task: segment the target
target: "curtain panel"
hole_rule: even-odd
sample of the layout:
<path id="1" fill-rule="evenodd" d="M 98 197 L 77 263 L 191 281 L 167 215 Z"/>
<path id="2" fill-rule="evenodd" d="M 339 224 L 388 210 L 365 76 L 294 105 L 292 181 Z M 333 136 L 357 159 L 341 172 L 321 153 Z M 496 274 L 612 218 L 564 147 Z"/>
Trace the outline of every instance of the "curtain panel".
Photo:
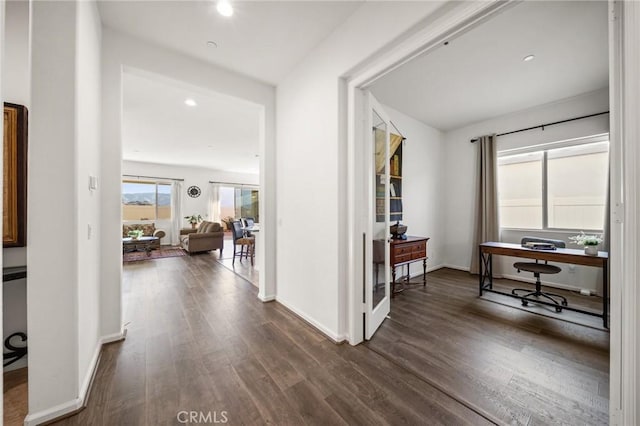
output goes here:
<path id="1" fill-rule="evenodd" d="M 481 136 L 476 143 L 478 144 L 477 154 L 476 186 L 475 209 L 475 225 L 470 266 L 470 273 L 474 274 L 478 274 L 480 270 L 479 258 L 478 256 L 479 244 L 483 242 L 500 241 L 498 200 L 497 181 L 497 170 L 496 135 Z M 495 271 L 494 276 L 498 275 Z"/>
<path id="2" fill-rule="evenodd" d="M 172 192 L 171 196 L 172 202 L 171 208 L 172 208 L 171 216 L 172 220 L 171 233 L 171 244 L 175 246 L 179 245 L 180 243 L 179 237 L 183 219 L 182 212 L 182 183 L 179 181 L 173 181 L 172 186 Z"/>

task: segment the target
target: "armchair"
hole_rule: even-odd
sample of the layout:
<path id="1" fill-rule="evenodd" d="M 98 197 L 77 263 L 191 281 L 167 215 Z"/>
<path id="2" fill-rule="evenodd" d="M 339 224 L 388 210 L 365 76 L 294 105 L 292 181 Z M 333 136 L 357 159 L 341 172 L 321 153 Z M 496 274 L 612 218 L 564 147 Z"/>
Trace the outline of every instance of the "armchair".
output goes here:
<path id="1" fill-rule="evenodd" d="M 222 256 L 224 237 L 224 231 L 220 224 L 216 222 L 203 221 L 198 227 L 197 229 L 180 229 L 180 239 L 181 247 L 190 254 L 200 252 L 220 249 L 220 258 Z"/>

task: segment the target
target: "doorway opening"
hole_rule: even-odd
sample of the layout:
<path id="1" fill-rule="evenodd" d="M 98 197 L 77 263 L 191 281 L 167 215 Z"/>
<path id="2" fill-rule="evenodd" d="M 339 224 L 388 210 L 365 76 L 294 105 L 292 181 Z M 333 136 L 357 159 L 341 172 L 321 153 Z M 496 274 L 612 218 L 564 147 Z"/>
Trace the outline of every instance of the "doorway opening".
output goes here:
<path id="1" fill-rule="evenodd" d="M 197 87 L 142 70 L 125 67 L 122 74 L 123 86 L 122 138 L 123 142 L 122 172 L 123 259 L 126 263 L 187 256 L 191 259 L 205 259 L 227 266 L 227 259 L 233 260 L 234 242 L 229 231 L 232 222 L 252 217 L 257 232 L 261 202 L 260 155 L 264 145 L 264 107 L 248 101 Z M 261 283 L 256 262 L 244 261 L 242 270 L 232 270 L 259 289 Z M 252 253 L 259 256 L 260 248 L 257 244 L 252 247 Z M 133 235 L 141 230 L 142 236 Z"/>
<path id="2" fill-rule="evenodd" d="M 430 32 L 427 46 L 412 46 L 425 54 L 390 57 L 348 82 L 352 123 L 363 122 L 371 113 L 367 97 L 375 97 L 406 139 L 403 148 L 403 224 L 408 226 L 407 234 L 429 238 L 427 287 L 417 286 L 390 300 L 389 315 L 367 346 L 410 369 L 440 389 L 499 422 L 538 418 L 539 414 L 520 410 L 517 403 L 503 411 L 484 398 L 474 399 L 485 385 L 511 396 L 514 385 L 525 400 L 535 386 L 550 386 L 567 407 L 577 402 L 573 392 L 559 391 L 568 369 L 559 367 L 548 383 L 541 385 L 527 365 L 550 365 L 545 353 L 586 350 L 587 355 L 565 361 L 579 363 L 594 375 L 584 379 L 596 384 L 589 395 L 599 401 L 598 406 L 585 409 L 586 423 L 590 417 L 608 422 L 609 356 L 609 334 L 596 319 L 585 315 L 570 316 L 568 311 L 532 312 L 518 303 L 478 298 L 478 276 L 468 274 L 478 244 L 473 242 L 476 192 L 476 145 L 469 142 L 477 137 L 535 127 L 529 131 L 497 138 L 503 158 L 525 148 L 568 161 L 568 150 L 598 138 L 609 141 L 609 116 L 605 114 L 551 126 L 547 124 L 609 111 L 609 27 L 607 3 L 520 2 L 477 10 L 473 19 L 459 21 L 448 34 Z M 355 265 L 368 265 L 376 259 L 359 240 L 375 235 L 372 225 L 359 226 L 357 221 L 375 208 L 372 195 L 357 196 L 358 191 L 372 182 L 363 151 L 370 142 L 370 127 L 353 125 L 351 133 L 353 220 L 351 224 Z M 607 293 L 602 284 L 604 270 L 567 264 L 562 273 L 544 283 L 571 294 L 569 305 L 585 304 L 585 310 L 597 309 L 606 321 Z M 377 282 L 356 267 L 350 272 L 353 280 L 351 327 L 352 344 L 360 342 L 378 316 L 369 301 Z M 564 239 L 580 233 L 583 221 L 573 226 L 514 229 L 501 225 L 503 238 L 516 245 L 527 235 Z M 528 205 L 547 217 L 570 219 L 563 211 L 583 209 L 576 200 L 593 194 L 569 194 L 561 208 L 540 193 L 540 205 Z M 478 379 L 479 387 L 470 393 L 455 386 L 466 379 L 448 380 L 440 369 L 453 363 L 463 376 Z M 532 353 L 517 353 L 508 361 L 498 354 L 510 352 L 496 335 L 507 330 Z M 533 324 L 564 342 L 562 350 L 541 340 L 532 345 L 525 329 Z M 586 44 L 578 47 L 563 32 L 588 27 L 589 34 L 579 39 Z M 523 280 L 508 260 L 502 264 L 505 278 Z M 408 266 L 410 279 L 423 275 L 419 267 Z M 610 234 L 604 222 L 599 228 L 583 230 L 599 234 Z M 573 342 L 572 333 L 583 333 L 584 340 Z M 612 202 L 599 200 L 601 211 Z M 570 415 L 560 407 L 557 416 Z M 382 240 L 390 241 L 387 229 Z M 386 275 L 393 265 L 385 264 Z M 601 176 L 606 182 L 606 166 Z M 549 207 L 556 207 L 549 216 Z"/>

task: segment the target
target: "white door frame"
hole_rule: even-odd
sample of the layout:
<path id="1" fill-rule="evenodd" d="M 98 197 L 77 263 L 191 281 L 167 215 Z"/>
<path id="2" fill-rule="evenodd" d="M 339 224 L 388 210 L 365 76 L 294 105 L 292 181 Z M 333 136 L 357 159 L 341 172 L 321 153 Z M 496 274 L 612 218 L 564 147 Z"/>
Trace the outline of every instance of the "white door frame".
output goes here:
<path id="1" fill-rule="evenodd" d="M 610 262 L 611 349 L 610 356 L 610 421 L 612 425 L 625 425 L 636 424 L 638 357 L 637 345 L 640 316 L 636 312 L 640 303 L 640 292 L 635 289 L 640 277 L 637 269 L 639 231 L 637 210 L 640 193 L 640 150 L 635 145 L 640 138 L 640 64 L 640 2 L 610 0 L 609 58 L 611 127 L 610 132 L 611 156 L 611 246 L 613 253 Z M 419 55 L 433 49 L 441 43 L 467 30 L 518 1 L 495 1 L 465 3 L 434 20 L 402 42 L 380 54 L 365 67 L 346 80 L 347 138 L 348 262 L 347 271 L 348 285 L 347 322 L 349 343 L 354 345 L 363 341 L 364 286 L 362 229 L 360 224 L 362 200 L 356 189 L 360 188 L 363 168 L 361 152 L 364 139 L 359 111 L 363 110 L 362 91 L 379 78 Z"/>

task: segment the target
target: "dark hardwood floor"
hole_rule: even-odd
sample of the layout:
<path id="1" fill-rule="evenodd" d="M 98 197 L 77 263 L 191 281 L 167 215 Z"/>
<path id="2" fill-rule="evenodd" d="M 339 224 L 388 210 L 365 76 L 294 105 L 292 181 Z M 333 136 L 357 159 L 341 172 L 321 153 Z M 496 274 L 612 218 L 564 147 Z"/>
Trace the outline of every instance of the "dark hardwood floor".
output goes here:
<path id="1" fill-rule="evenodd" d="M 230 424 L 412 424 L 473 425 L 492 424 L 484 418 L 427 383 L 419 377 L 363 346 L 335 345 L 277 303 L 262 304 L 256 297 L 256 288 L 208 256 L 187 256 L 124 265 L 124 309 L 128 332 L 126 341 L 105 346 L 87 408 L 78 414 L 57 423 L 73 425 L 159 425 L 180 424 L 177 417 L 181 411 L 210 412 L 220 420 L 223 411 Z"/>
<path id="2" fill-rule="evenodd" d="M 442 269 L 428 275 L 428 284 L 425 290 L 422 285 L 414 286 L 393 299 L 390 318 L 381 327 L 371 341 L 366 344 L 368 348 L 390 359 L 444 391 L 459 398 L 498 423 L 533 425 L 538 424 L 595 425 L 608 424 L 609 354 L 609 332 L 539 315 L 477 298 L 477 279 L 465 272 Z M 568 297 L 570 305 L 597 308 L 602 300 L 559 291 Z M 504 288 L 523 287 L 522 283 L 502 279 L 495 285 Z"/>
<path id="3" fill-rule="evenodd" d="M 608 356 L 608 337 L 590 330 L 476 299 L 473 279 L 463 272 L 439 271 L 429 275 L 428 289 L 414 288 L 393 299 L 391 315 L 371 342 L 360 346 L 335 345 L 276 302 L 263 304 L 256 297 L 256 288 L 208 256 L 188 256 L 124 265 L 124 309 L 128 332 L 126 341 L 105 346 L 87 409 L 57 423 L 73 425 L 150 425 L 181 424 L 177 416 L 182 411 L 211 412 L 211 418 L 227 418 L 230 424 L 408 424 L 477 425 L 497 423 L 544 424 L 602 424 L 607 422 Z"/>

